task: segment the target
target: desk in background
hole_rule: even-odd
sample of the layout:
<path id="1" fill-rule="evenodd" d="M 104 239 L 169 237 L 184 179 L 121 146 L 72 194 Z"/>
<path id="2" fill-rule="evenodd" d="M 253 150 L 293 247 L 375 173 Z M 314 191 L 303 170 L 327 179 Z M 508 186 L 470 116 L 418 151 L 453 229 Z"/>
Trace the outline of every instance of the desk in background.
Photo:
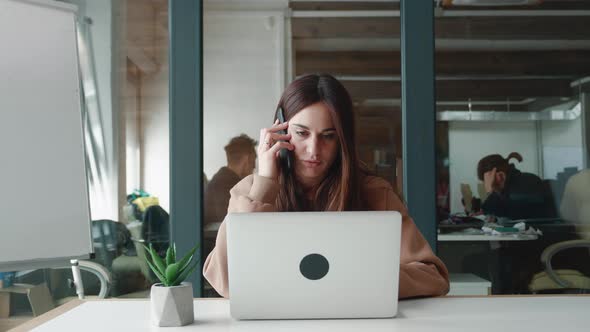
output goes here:
<path id="1" fill-rule="evenodd" d="M 204 238 L 209 239 L 215 239 L 217 235 L 217 233 L 221 225 L 221 222 L 214 222 L 209 224 L 204 227 L 203 234 Z"/>
<path id="2" fill-rule="evenodd" d="M 447 295 L 458 296 L 463 296 L 467 295 L 471 296 L 476 295 L 482 296 L 483 295 L 490 295 L 492 286 L 491 282 L 487 280 L 470 273 L 450 273 L 449 277 L 450 281 L 450 289 Z"/>
<path id="3" fill-rule="evenodd" d="M 492 281 L 492 294 L 520 294 L 527 293 L 527 284 L 533 274 L 539 271 L 531 266 L 539 261 L 541 255 L 523 254 L 532 252 L 532 248 L 540 246 L 545 237 L 534 234 L 510 233 L 496 235 L 473 232 L 452 232 L 438 234 L 438 255 L 445 263 L 451 273 L 461 273 L 474 274 Z M 531 263 L 527 269 L 523 269 L 522 261 L 518 255 L 523 255 Z M 480 295 L 480 291 L 471 295 Z M 530 276 L 524 274 L 529 272 Z M 459 295 L 466 295 L 465 292 Z"/>
<path id="4" fill-rule="evenodd" d="M 562 330 L 573 331 L 588 331 L 590 324 L 590 317 L 587 313 L 590 306 L 590 296 L 507 296 L 503 297 L 444 297 L 401 301 L 399 305 L 398 317 L 393 319 L 304 320 L 273 320 L 237 321 L 230 317 L 228 299 L 195 299 L 195 324 L 179 328 L 161 328 L 162 331 L 271 331 L 417 331 L 461 331 L 504 332 L 529 330 L 539 332 L 553 332 Z M 50 331 L 65 331 L 77 328 L 86 332 L 161 330 L 151 325 L 149 318 L 149 302 L 145 300 L 121 300 L 81 301 L 76 300 L 61 307 L 55 309 L 21 326 L 19 330 Z"/>
<path id="5" fill-rule="evenodd" d="M 539 238 L 538 235 L 526 234 L 510 234 L 502 235 L 480 234 L 467 234 L 458 232 L 454 233 L 438 234 L 437 238 L 439 242 L 440 241 L 486 241 L 490 242 L 497 241 L 527 241 L 536 240 Z"/>

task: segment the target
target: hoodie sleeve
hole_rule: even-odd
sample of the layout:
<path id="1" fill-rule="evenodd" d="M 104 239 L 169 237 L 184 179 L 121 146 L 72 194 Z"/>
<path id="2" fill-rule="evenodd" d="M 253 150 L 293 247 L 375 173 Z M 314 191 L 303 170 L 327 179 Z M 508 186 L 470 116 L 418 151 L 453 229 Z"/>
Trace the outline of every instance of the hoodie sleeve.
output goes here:
<path id="1" fill-rule="evenodd" d="M 484 213 L 492 215 L 506 217 L 508 214 L 507 203 L 505 198 L 500 194 L 496 192 L 491 192 L 483 203 L 481 208 Z"/>
<path id="2" fill-rule="evenodd" d="M 228 207 L 228 213 L 255 212 L 267 212 L 276 211 L 275 202 L 278 192 L 278 184 L 272 179 L 256 175 L 250 175 L 242 180 L 230 190 L 230 199 Z M 229 298 L 228 270 L 227 261 L 226 224 L 224 220 L 221 225 L 217 235 L 215 247 L 206 259 L 203 269 L 203 275 L 217 292 L 225 298 Z"/>
<path id="3" fill-rule="evenodd" d="M 366 194 L 372 206 L 372 210 L 398 211 L 402 216 L 401 250 L 400 265 L 399 290 L 399 298 L 445 295 L 449 290 L 449 281 L 448 270 L 442 261 L 436 256 L 408 213 L 407 209 L 389 183 L 379 178 L 373 178 L 367 186 Z"/>

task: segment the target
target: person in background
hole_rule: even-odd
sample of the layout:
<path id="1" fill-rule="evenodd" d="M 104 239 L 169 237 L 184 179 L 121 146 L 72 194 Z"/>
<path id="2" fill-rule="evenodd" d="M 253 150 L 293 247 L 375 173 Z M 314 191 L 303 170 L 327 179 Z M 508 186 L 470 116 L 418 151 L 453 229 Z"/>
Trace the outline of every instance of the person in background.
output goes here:
<path id="1" fill-rule="evenodd" d="M 327 74 L 318 75 L 312 74 L 299 77 L 286 88 L 278 104 L 283 109 L 286 122 L 281 124 L 277 119 L 267 128 L 261 130 L 258 152 L 259 165 L 257 174 L 246 177 L 231 189 L 229 212 L 311 211 L 376 211 L 392 210 L 401 212 L 402 224 L 399 290 L 400 298 L 445 295 L 449 289 L 448 272 L 443 262 L 435 255 L 409 215 L 407 209 L 393 189 L 390 183 L 383 179 L 369 174 L 358 160 L 354 137 L 354 118 L 352 101 L 348 92 L 338 80 Z M 229 298 L 226 227 L 223 221 L 217 235 L 216 246 L 205 261 L 203 275 L 223 297 Z M 282 169 L 279 162 L 279 151 L 283 148 L 289 150 L 293 160 L 291 169 Z M 280 134 L 281 130 L 286 130 L 287 134 Z"/>
<path id="2" fill-rule="evenodd" d="M 557 217 L 550 187 L 541 180 L 537 175 L 520 171 L 509 161 L 513 158 L 520 162 L 524 159 L 519 153 L 512 152 L 505 158 L 498 154 L 489 155 L 481 159 L 477 166 L 477 177 L 484 183 L 485 191 L 489 194 L 482 206 L 482 211 L 486 214 L 513 219 L 548 218 Z"/>
<path id="3" fill-rule="evenodd" d="M 222 222 L 226 214 L 230 197 L 230 189 L 238 183 L 243 178 L 253 173 L 255 167 L 256 157 L 256 141 L 245 134 L 239 136 L 233 137 L 224 148 L 227 159 L 227 166 L 221 167 L 215 175 L 211 179 L 206 187 L 204 204 L 205 212 L 205 225 L 216 222 Z"/>

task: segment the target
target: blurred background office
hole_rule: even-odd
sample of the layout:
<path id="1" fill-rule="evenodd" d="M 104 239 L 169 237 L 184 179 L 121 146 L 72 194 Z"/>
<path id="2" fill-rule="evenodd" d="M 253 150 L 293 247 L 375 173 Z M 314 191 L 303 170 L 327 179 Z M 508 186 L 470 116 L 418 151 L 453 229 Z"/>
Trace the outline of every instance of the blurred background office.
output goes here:
<path id="1" fill-rule="evenodd" d="M 477 292 L 500 294 L 556 292 L 583 292 L 590 289 L 590 260 L 585 242 L 570 242 L 588 238 L 590 231 L 590 172 L 590 2 L 581 0 L 507 1 L 448 0 L 435 2 L 436 168 L 436 191 L 437 219 L 430 222 L 438 231 L 437 251 L 457 280 L 479 280 Z M 259 130 L 272 122 L 276 104 L 285 85 L 299 74 L 326 71 L 341 80 L 353 97 L 360 159 L 374 172 L 392 183 L 400 193 L 404 190 L 403 169 L 400 28 L 399 1 L 206 0 L 203 4 L 203 176 L 213 184 L 220 169 L 233 169 L 226 147 L 232 138 L 243 134 L 257 139 Z M 146 297 L 153 277 L 141 261 L 141 244 L 158 243 L 166 249 L 170 214 L 169 65 L 169 5 L 167 0 L 71 0 L 86 19 L 80 29 L 85 45 L 80 56 L 92 65 L 82 78 L 96 87 L 84 98 L 90 113 L 87 126 L 87 145 L 91 150 L 90 199 L 97 261 L 116 276 L 110 296 Z M 537 176 L 549 191 L 556 215 L 542 220 L 524 220 L 524 229 L 512 227 L 522 221 L 483 214 L 481 205 L 489 195 L 477 175 L 477 163 L 488 154 L 508 155 L 518 151 L 523 162 L 511 161 L 519 171 Z M 56 306 L 75 296 L 66 271 L 49 270 L 17 271 L 15 282 L 48 285 L 51 300 Z M 26 298 L 11 296 L 9 313 L 14 325 L 33 314 Z M 204 194 L 205 200 L 221 201 L 228 195 L 226 186 Z M 205 241 L 216 237 L 215 221 L 202 223 Z M 242 172 L 235 172 L 238 178 L 253 170 L 255 155 L 249 154 Z M 420 154 L 421 146 L 408 141 L 406 154 Z M 544 257 L 553 257 L 553 270 L 547 270 L 540 256 L 549 248 Z M 529 265 L 516 265 L 511 258 L 518 255 L 528 258 Z M 99 284 L 86 274 L 89 286 L 98 292 Z M 206 283 L 203 290 L 206 296 L 218 296 Z"/>
<path id="2" fill-rule="evenodd" d="M 458 279 L 474 276 L 489 283 L 488 293 L 507 294 L 551 291 L 569 291 L 552 275 L 536 275 L 546 269 L 540 258 L 543 250 L 556 243 L 584 238 L 586 220 L 561 217 L 559 208 L 568 204 L 563 198 L 569 178 L 588 167 L 588 87 L 590 36 L 587 32 L 590 3 L 583 1 L 506 1 L 437 1 L 435 13 L 436 131 L 436 189 L 437 219 L 431 222 L 439 226 L 438 251 Z M 285 84 L 298 75 L 310 72 L 328 72 L 340 79 L 351 93 L 354 102 L 360 159 L 374 172 L 391 182 L 399 192 L 403 192 L 403 158 L 401 100 L 400 5 L 398 1 L 292 1 L 257 7 L 262 4 L 229 2 L 206 5 L 204 21 L 205 98 L 204 121 L 204 169 L 210 176 L 225 162 L 220 144 L 241 131 L 255 138 L 258 130 L 271 122 L 275 105 Z M 522 162 L 511 161 L 521 173 L 539 180 L 541 186 L 524 185 L 531 197 L 540 196 L 550 213 L 535 211 L 526 217 L 546 220 L 526 220 L 523 230 L 512 227 L 521 216 L 483 215 L 482 205 L 488 195 L 477 175 L 477 163 L 488 154 L 499 154 L 505 157 L 515 151 L 521 155 Z M 586 249 L 574 249 L 559 252 L 553 261 L 555 268 L 581 272 L 570 281 L 573 292 L 585 288 L 590 265 Z M 522 266 L 511 257 L 520 255 L 531 259 L 529 265 Z M 408 141 L 406 153 L 420 153 L 420 146 Z M 469 203 L 466 210 L 464 193 L 470 192 Z M 491 226 L 496 233 L 484 232 L 483 226 Z M 226 131 L 217 130 L 221 126 L 232 129 Z"/>

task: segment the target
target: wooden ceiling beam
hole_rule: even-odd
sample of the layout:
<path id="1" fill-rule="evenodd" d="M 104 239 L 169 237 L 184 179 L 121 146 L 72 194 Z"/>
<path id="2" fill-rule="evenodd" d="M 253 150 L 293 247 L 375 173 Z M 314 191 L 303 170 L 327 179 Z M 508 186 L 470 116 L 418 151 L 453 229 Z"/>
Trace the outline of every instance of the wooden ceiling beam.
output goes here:
<path id="1" fill-rule="evenodd" d="M 570 85 L 570 80 L 562 79 L 516 79 L 514 80 L 448 80 L 436 82 L 436 96 L 437 100 L 467 100 L 470 98 L 502 98 L 518 100 L 529 97 L 569 97 L 573 94 Z M 401 98 L 401 81 L 389 81 L 343 80 L 342 82 L 349 92 L 353 100 L 357 101 L 361 101 L 369 99 L 397 99 Z"/>
<path id="2" fill-rule="evenodd" d="M 289 6 L 292 10 L 318 11 L 349 10 L 400 10 L 399 2 L 381 2 L 359 1 L 334 2 L 314 1 L 308 1 L 302 2 L 294 1 L 290 1 Z"/>
<path id="3" fill-rule="evenodd" d="M 388 117 L 401 118 L 401 106 L 358 106 L 353 109 L 356 115 L 363 118 Z M 471 109 L 473 112 L 486 111 L 500 111 L 527 112 L 529 110 L 526 104 L 501 104 L 497 103 L 495 104 L 480 104 L 472 105 Z M 468 111 L 469 109 L 465 103 L 461 105 L 437 105 L 437 112 L 446 111 Z"/>
<path id="4" fill-rule="evenodd" d="M 583 0 L 544 0 L 540 4 L 532 5 L 521 5 L 499 6 L 458 6 L 446 7 L 445 10 L 475 10 L 473 9 L 482 10 L 567 10 L 590 9 L 590 2 Z"/>
<path id="5" fill-rule="evenodd" d="M 455 76 L 468 75 L 542 76 L 568 76 L 575 78 L 590 75 L 590 50 L 563 50 L 559 51 L 488 51 L 484 52 L 468 51 L 438 51 L 435 57 L 437 75 Z M 401 72 L 401 53 L 396 51 L 383 51 L 363 52 L 359 51 L 343 52 L 328 52 L 311 51 L 307 52 L 296 52 L 296 75 L 313 72 L 325 72 L 341 76 L 347 75 L 380 76 L 399 76 Z"/>
<path id="6" fill-rule="evenodd" d="M 590 39 L 590 30 L 588 26 L 589 16 L 572 16 L 568 17 L 556 16 L 545 16 L 507 17 L 495 16 L 493 17 L 438 17 L 435 21 L 435 32 L 436 38 L 458 39 L 512 40 L 581 40 Z M 295 17 L 292 20 L 292 35 L 294 39 L 305 38 L 400 38 L 400 17 L 318 17 L 309 18 Z"/>
<path id="7" fill-rule="evenodd" d="M 379 2 L 357 1 L 329 2 L 321 1 L 291 1 L 288 6 L 293 10 L 313 10 L 317 11 L 348 10 L 400 10 L 399 2 Z M 510 6 L 457 6 L 445 7 L 445 10 L 451 11 L 454 10 L 565 10 L 590 9 L 590 2 L 582 0 L 545 0 L 541 3 L 533 6 L 528 5 Z"/>
<path id="8" fill-rule="evenodd" d="M 360 17 L 330 18 L 292 18 L 291 21 L 292 38 L 299 38 L 373 38 L 400 37 L 400 21 L 399 17 L 376 17 L 366 18 Z"/>
<path id="9" fill-rule="evenodd" d="M 466 99 L 476 97 L 482 98 L 493 97 L 502 97 L 509 98 L 525 96 L 530 97 L 568 97 L 572 95 L 572 90 L 570 86 L 570 80 L 564 79 L 517 79 L 513 80 L 461 80 L 437 81 L 436 88 L 437 98 L 444 99 L 456 98 L 459 99 Z"/>

